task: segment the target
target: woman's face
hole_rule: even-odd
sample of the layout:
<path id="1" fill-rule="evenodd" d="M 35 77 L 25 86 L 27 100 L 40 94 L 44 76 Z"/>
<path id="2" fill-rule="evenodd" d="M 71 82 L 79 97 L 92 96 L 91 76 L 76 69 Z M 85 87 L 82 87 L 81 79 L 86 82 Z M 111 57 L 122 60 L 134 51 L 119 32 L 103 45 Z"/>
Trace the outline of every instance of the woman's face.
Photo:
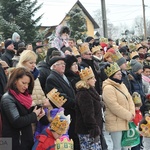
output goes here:
<path id="1" fill-rule="evenodd" d="M 122 79 L 122 75 L 121 71 L 116 72 L 113 77 L 114 78 L 120 80 Z"/>
<path id="2" fill-rule="evenodd" d="M 71 67 L 71 70 L 76 73 L 78 71 L 78 67 L 77 62 L 74 62 Z"/>
<path id="3" fill-rule="evenodd" d="M 33 71 L 36 65 L 36 59 L 35 59 L 28 61 L 24 63 L 24 65 L 29 71 Z"/>
<path id="4" fill-rule="evenodd" d="M 24 93 L 28 88 L 30 82 L 30 78 L 28 76 L 24 75 L 21 79 L 20 77 L 16 82 L 15 81 L 16 87 L 20 93 Z"/>
<path id="5" fill-rule="evenodd" d="M 95 77 L 93 77 L 87 80 L 87 84 L 91 87 L 95 87 L 95 83 L 96 81 Z"/>

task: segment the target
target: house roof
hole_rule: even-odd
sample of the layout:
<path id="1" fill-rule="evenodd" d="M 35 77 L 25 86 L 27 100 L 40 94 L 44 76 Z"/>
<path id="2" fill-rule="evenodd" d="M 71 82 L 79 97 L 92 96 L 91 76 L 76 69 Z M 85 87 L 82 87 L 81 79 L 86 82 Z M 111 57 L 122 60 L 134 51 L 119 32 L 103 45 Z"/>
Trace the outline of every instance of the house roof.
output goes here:
<path id="1" fill-rule="evenodd" d="M 67 13 L 77 4 L 82 10 L 85 14 L 91 21 L 93 24 L 95 29 L 100 27 L 98 25 L 96 22 L 92 17 L 81 3 L 79 0 L 77 0 L 75 4 L 72 7 L 72 3 L 68 3 L 67 6 L 64 7 L 59 5 L 56 8 L 55 6 L 55 11 L 53 12 L 49 11 L 50 12 L 52 13 L 48 13 L 48 11 L 44 14 L 44 16 L 41 20 L 41 26 L 44 27 L 50 27 L 59 25 L 65 18 Z M 45 11 L 46 11 L 46 7 L 48 6 L 43 6 L 45 7 Z M 58 12 L 56 11 L 59 10 Z M 53 8 L 54 10 L 54 7 Z"/>

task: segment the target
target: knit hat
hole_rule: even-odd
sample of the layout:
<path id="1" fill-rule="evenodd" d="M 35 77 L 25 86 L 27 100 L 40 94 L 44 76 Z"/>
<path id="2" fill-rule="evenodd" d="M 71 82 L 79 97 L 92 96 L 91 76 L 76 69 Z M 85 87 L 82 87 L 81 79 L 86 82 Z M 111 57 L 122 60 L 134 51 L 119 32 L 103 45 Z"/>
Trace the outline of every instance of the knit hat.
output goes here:
<path id="1" fill-rule="evenodd" d="M 132 95 L 132 98 L 134 103 L 136 107 L 138 107 L 142 106 L 142 103 L 140 94 L 138 92 L 134 92 Z"/>
<path id="2" fill-rule="evenodd" d="M 72 55 L 73 56 L 70 55 L 68 55 L 65 57 L 66 67 L 65 71 L 70 70 L 71 67 L 74 62 L 77 62 L 77 58 L 76 57 Z"/>
<path id="3" fill-rule="evenodd" d="M 126 59 L 124 57 L 120 58 L 120 59 L 116 61 L 119 66 L 120 66 L 125 63 L 126 63 Z"/>
<path id="4" fill-rule="evenodd" d="M 131 67 L 133 72 L 137 72 L 138 70 L 143 69 L 143 67 L 141 63 L 134 59 L 132 59 L 130 65 L 131 63 Z"/>
<path id="5" fill-rule="evenodd" d="M 12 44 L 13 44 L 13 40 L 6 40 L 5 43 L 5 48 L 7 49 L 8 46 Z"/>
<path id="6" fill-rule="evenodd" d="M 50 68 L 54 63 L 60 60 L 66 61 L 65 60 L 65 58 L 60 56 L 55 56 L 57 57 L 50 58 L 49 63 Z"/>

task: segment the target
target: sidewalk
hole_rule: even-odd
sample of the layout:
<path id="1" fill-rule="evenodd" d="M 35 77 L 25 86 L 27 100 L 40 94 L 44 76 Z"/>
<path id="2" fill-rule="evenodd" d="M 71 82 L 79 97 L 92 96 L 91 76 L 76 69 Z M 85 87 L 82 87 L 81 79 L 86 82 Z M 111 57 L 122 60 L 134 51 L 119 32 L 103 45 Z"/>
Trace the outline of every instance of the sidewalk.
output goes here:
<path id="1" fill-rule="evenodd" d="M 108 146 L 108 150 L 113 150 L 113 144 L 111 138 L 111 137 L 107 131 L 104 131 L 104 135 L 106 142 Z"/>

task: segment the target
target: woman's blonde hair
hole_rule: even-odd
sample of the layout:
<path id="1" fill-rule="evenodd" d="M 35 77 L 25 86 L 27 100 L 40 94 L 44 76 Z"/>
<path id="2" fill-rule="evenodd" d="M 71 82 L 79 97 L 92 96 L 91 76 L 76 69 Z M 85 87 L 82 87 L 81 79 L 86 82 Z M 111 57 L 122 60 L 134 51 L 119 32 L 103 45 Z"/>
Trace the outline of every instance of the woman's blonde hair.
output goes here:
<path id="1" fill-rule="evenodd" d="M 84 88 L 89 89 L 90 87 L 87 83 L 86 81 L 82 80 L 80 80 L 80 81 L 76 83 L 76 89 Z"/>
<path id="2" fill-rule="evenodd" d="M 25 66 L 23 64 L 28 61 L 32 60 L 37 59 L 37 56 L 35 52 L 30 50 L 25 50 L 21 53 L 19 61 L 17 65 L 17 67 Z"/>

